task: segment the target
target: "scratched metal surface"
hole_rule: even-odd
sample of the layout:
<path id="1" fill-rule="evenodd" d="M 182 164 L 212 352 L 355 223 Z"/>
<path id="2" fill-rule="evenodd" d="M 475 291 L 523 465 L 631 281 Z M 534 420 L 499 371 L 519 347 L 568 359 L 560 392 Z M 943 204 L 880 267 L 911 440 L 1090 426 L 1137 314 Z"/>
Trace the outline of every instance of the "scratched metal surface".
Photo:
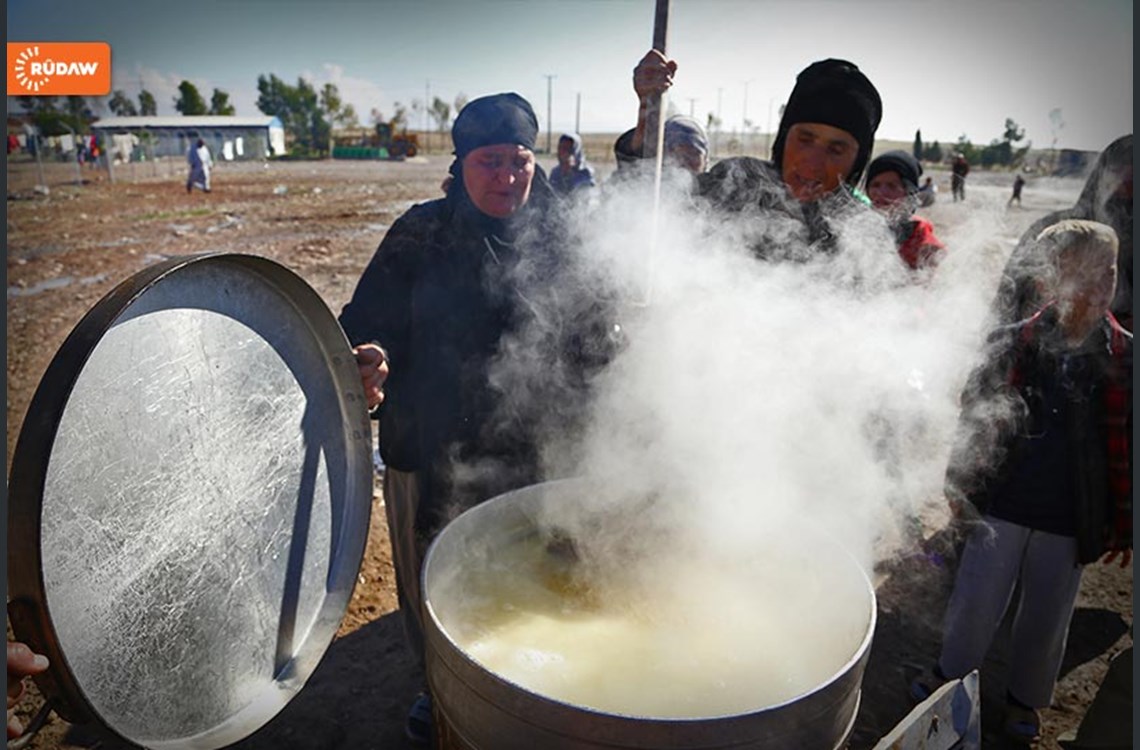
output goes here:
<path id="1" fill-rule="evenodd" d="M 344 432 L 341 397 L 328 363 L 295 304 L 258 275 L 200 262 L 153 285 L 109 328 L 85 364 L 64 412 L 52 451 L 42 505 L 43 573 L 48 607 L 72 673 L 101 718 L 122 736 L 148 746 L 214 746 L 239 739 L 270 719 L 303 683 L 335 632 L 355 575 L 337 575 L 347 479 L 358 451 Z"/>

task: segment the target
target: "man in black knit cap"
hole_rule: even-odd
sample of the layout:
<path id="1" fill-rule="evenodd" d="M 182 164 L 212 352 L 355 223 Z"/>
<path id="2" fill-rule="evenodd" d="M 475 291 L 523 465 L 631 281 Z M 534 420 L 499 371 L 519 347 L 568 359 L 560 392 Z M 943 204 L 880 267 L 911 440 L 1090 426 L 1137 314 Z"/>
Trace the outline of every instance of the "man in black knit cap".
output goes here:
<path id="1" fill-rule="evenodd" d="M 725 159 L 698 177 L 698 193 L 724 212 L 764 213 L 777 224 L 751 243 L 759 257 L 796 257 L 800 259 L 836 250 L 834 218 L 867 208 L 869 201 L 856 187 L 870 158 L 883 107 L 876 88 L 854 63 L 838 59 L 826 59 L 810 65 L 799 74 L 784 111 L 768 162 L 748 156 Z M 678 65 L 653 50 L 643 58 L 634 71 L 635 90 L 642 99 L 668 90 Z M 787 242 L 789 231 L 803 242 Z M 790 218 L 794 226 L 784 226 Z"/>

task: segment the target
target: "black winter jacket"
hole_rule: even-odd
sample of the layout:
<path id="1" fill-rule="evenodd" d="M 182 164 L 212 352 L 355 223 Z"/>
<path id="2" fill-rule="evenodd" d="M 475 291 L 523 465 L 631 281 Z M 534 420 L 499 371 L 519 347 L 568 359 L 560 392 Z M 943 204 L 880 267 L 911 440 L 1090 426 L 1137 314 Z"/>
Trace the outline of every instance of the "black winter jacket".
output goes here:
<path id="1" fill-rule="evenodd" d="M 566 303 L 554 293 L 571 270 L 553 222 L 553 196 L 542 174 L 536 175 L 530 201 L 508 221 L 493 220 L 475 209 L 461 189 L 462 176 L 458 174 L 449 197 L 414 206 L 392 224 L 339 318 L 351 344 L 378 343 L 388 354 L 390 373 L 384 387 L 385 399 L 378 411 L 381 458 L 392 468 L 415 473 L 421 489 L 416 529 L 430 536 L 449 516 L 484 499 L 539 480 L 539 447 L 544 431 L 573 428 L 569 423 L 582 410 L 588 372 L 610 356 L 600 306 L 583 313 L 583 305 Z"/>
<path id="2" fill-rule="evenodd" d="M 1028 477 L 1068 488 L 1071 535 L 1076 536 L 1080 563 L 1095 561 L 1108 548 L 1131 548 L 1131 490 L 1130 486 L 1132 418 L 1132 336 L 1107 317 L 1080 351 L 1065 351 L 1059 341 L 1053 308 L 1026 321 L 997 329 L 990 339 L 986 361 L 973 372 L 963 393 L 960 426 L 947 471 L 947 496 L 972 503 L 980 511 L 1033 528 L 1057 532 L 1036 522 L 1034 500 L 1017 477 Z M 1045 431 L 1059 429 L 1066 460 L 1060 464 L 1040 465 L 1032 444 L 1050 438 Z M 1060 393 L 1060 420 L 1043 413 L 1048 393 Z"/>

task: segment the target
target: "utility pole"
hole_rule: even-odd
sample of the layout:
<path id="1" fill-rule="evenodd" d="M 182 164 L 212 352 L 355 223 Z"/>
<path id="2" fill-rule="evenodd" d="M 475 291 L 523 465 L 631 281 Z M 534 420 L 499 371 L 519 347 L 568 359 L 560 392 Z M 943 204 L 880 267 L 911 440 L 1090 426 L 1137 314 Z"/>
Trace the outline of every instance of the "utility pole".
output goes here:
<path id="1" fill-rule="evenodd" d="M 575 128 L 575 133 L 581 134 L 580 122 L 581 102 L 581 94 L 579 91 L 576 96 L 576 105 Z"/>
<path id="2" fill-rule="evenodd" d="M 718 87 L 717 92 L 718 90 L 716 117 L 717 118 L 716 129 L 714 133 L 713 151 L 715 156 L 719 155 L 719 141 L 720 131 L 722 127 L 722 100 L 723 88 Z"/>
<path id="3" fill-rule="evenodd" d="M 428 122 L 430 102 L 430 79 L 425 80 L 425 93 L 424 104 L 423 125 L 425 141 L 425 152 L 429 151 L 430 135 L 430 131 L 428 127 Z"/>
<path id="4" fill-rule="evenodd" d="M 742 115 L 742 143 L 747 143 L 748 137 L 748 88 L 750 84 L 754 79 L 750 79 L 744 83 L 744 95 Z M 745 150 L 747 150 L 747 146 L 745 145 Z"/>
<path id="5" fill-rule="evenodd" d="M 550 74 L 546 74 L 547 81 L 548 85 L 547 90 L 547 135 L 546 154 L 552 153 L 552 81 L 557 76 Z"/>
<path id="6" fill-rule="evenodd" d="M 771 132 L 772 110 L 773 101 L 770 97 L 768 107 L 768 116 L 766 126 L 766 159 L 771 159 Z"/>

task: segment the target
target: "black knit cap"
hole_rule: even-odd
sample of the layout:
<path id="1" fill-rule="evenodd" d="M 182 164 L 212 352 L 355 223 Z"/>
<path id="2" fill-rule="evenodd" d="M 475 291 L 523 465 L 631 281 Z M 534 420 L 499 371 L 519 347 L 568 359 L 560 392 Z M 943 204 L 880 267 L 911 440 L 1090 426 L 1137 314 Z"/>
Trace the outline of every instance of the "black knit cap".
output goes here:
<path id="1" fill-rule="evenodd" d="M 909 193 L 917 192 L 919 179 L 923 173 L 922 166 L 911 153 L 903 150 L 891 150 L 873 159 L 867 169 L 867 181 L 868 185 L 877 175 L 886 172 L 894 172 L 898 174 Z"/>
<path id="2" fill-rule="evenodd" d="M 851 185 L 857 184 L 873 148 L 874 136 L 882 116 L 882 105 L 880 95 L 870 81 L 853 63 L 839 59 L 826 59 L 812 64 L 800 73 L 786 106 L 773 147 L 773 159 L 777 167 L 782 169 L 782 159 L 788 131 L 793 124 L 815 122 L 839 128 L 851 134 L 859 145 L 859 151 L 851 172 L 845 180 Z"/>
<path id="3" fill-rule="evenodd" d="M 538 129 L 537 119 L 532 107 L 524 98 L 514 93 L 501 93 L 472 100 L 460 111 L 452 127 L 452 137 L 457 158 L 462 159 L 474 149 L 490 145 L 513 144 L 534 150 Z"/>

